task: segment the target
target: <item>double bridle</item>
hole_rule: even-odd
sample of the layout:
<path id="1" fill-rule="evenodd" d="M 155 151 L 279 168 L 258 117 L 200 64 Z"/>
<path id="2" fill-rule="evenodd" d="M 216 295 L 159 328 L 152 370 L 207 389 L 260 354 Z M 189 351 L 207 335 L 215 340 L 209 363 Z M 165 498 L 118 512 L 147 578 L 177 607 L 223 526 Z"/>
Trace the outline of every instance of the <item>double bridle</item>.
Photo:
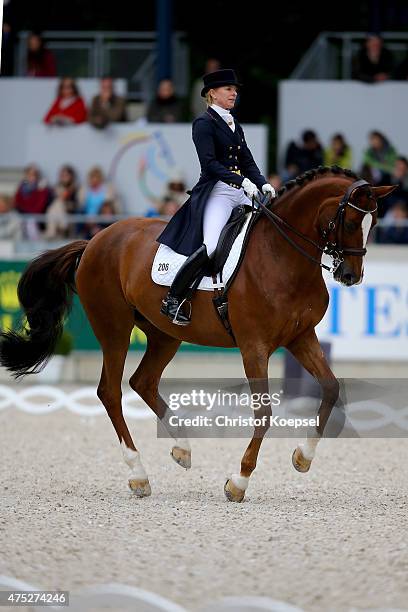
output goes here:
<path id="1" fill-rule="evenodd" d="M 322 246 L 299 231 L 271 210 L 264 204 L 268 197 L 265 197 L 262 202 L 258 198 L 254 198 L 257 205 L 254 209 L 255 213 L 258 209 L 269 219 L 277 230 L 285 239 L 292 246 L 305 257 L 316 264 L 330 272 L 334 273 L 344 260 L 344 256 L 357 256 L 364 257 L 367 251 L 366 248 L 350 248 L 342 246 L 341 240 L 344 228 L 344 223 L 345 209 L 348 206 L 364 214 L 372 214 L 376 212 L 378 208 L 377 203 L 374 209 L 366 210 L 357 206 L 350 201 L 350 197 L 359 189 L 365 186 L 370 186 L 368 182 L 362 179 L 351 184 L 346 191 L 339 204 L 334 217 L 329 221 L 327 229 L 323 230 L 322 235 L 325 243 Z M 333 264 L 331 267 L 324 264 L 318 259 L 312 256 L 301 247 L 286 233 L 285 229 L 289 230 L 302 239 L 312 245 L 323 254 L 327 254 L 333 258 Z M 334 241 L 329 241 L 330 237 L 334 232 Z"/>

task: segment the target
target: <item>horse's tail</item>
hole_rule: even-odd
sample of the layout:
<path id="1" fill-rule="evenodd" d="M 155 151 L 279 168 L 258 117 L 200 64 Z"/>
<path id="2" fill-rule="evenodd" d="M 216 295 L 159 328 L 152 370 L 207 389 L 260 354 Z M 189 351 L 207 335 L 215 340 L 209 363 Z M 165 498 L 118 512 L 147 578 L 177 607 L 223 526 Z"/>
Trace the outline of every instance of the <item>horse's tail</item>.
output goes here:
<path id="1" fill-rule="evenodd" d="M 18 284 L 17 294 L 29 326 L 19 332 L 9 331 L 0 334 L 0 364 L 8 369 L 16 378 L 41 371 L 53 353 L 58 339 L 61 335 L 63 328 L 64 318 L 71 308 L 72 296 L 75 289 L 75 271 L 78 263 L 87 245 L 87 241 L 79 240 L 58 249 L 47 251 L 31 262 L 23 273 Z"/>

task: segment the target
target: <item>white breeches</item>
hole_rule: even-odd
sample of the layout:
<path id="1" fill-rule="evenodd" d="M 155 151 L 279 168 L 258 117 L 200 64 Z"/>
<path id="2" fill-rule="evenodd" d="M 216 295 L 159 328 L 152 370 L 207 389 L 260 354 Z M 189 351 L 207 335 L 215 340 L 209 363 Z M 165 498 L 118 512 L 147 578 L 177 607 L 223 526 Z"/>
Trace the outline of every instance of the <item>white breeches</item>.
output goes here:
<path id="1" fill-rule="evenodd" d="M 204 239 L 203 241 L 207 248 L 207 253 L 209 256 L 215 251 L 221 231 L 227 222 L 234 207 L 241 205 L 251 205 L 251 202 L 245 194 L 243 188 L 237 189 L 219 180 L 215 185 L 210 195 L 205 207 L 203 225 L 203 231 Z"/>

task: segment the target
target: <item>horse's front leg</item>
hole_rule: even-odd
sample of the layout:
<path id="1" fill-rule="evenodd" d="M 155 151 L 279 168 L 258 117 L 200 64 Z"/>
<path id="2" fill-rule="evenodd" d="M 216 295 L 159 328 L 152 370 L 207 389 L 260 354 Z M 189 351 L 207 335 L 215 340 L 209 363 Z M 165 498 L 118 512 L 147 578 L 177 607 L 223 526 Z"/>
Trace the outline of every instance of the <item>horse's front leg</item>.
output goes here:
<path id="1" fill-rule="evenodd" d="M 315 455 L 316 447 L 322 436 L 333 408 L 339 396 L 339 384 L 327 362 L 322 349 L 316 336 L 314 328 L 308 330 L 287 347 L 294 356 L 301 364 L 320 384 L 322 391 L 322 398 L 318 413 L 319 419 L 319 423 L 313 436 L 307 438 L 305 442 L 297 446 L 292 456 L 292 462 L 296 470 L 302 472 L 306 472 L 310 469 L 311 463 Z"/>
<path id="2" fill-rule="evenodd" d="M 256 466 L 259 451 L 264 437 L 270 425 L 270 418 L 272 413 L 271 406 L 269 401 L 257 401 L 254 411 L 254 416 L 260 424 L 254 428 L 253 436 L 241 460 L 241 468 L 239 474 L 232 474 L 224 486 L 224 491 L 226 496 L 229 501 L 239 502 L 243 501 L 250 477 Z M 269 353 L 262 351 L 261 355 L 253 348 L 248 353 L 241 351 L 246 375 L 248 379 L 253 400 L 261 398 L 265 399 L 269 396 L 268 373 L 268 365 Z"/>

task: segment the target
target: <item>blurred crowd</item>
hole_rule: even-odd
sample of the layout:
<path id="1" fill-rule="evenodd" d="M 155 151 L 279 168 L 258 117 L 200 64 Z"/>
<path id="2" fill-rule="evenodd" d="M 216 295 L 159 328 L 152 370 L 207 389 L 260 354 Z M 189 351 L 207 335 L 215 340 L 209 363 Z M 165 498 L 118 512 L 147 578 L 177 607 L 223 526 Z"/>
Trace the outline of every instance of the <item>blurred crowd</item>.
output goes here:
<path id="1" fill-rule="evenodd" d="M 13 197 L 0 195 L 0 239 L 17 240 L 21 239 L 32 240 L 53 240 L 77 238 L 89 239 L 115 221 L 122 213 L 121 203 L 115 186 L 98 166 L 90 168 L 84 183 L 80 184 L 76 170 L 70 165 L 64 165 L 60 168 L 54 184 L 50 184 L 42 175 L 41 170 L 33 163 L 25 168 L 23 177 Z M 186 187 L 180 175 L 175 173 L 166 186 L 163 194 L 158 199 L 152 199 L 152 206 L 146 213 L 147 217 L 170 218 L 187 199 Z"/>
<path id="2" fill-rule="evenodd" d="M 69 165 L 62 166 L 53 185 L 47 184 L 37 166 L 31 165 L 25 169 L 24 177 L 14 197 L 0 196 L 0 238 L 21 236 L 31 239 L 41 237 L 47 239 L 82 237 L 89 238 L 112 222 L 121 211 L 119 200 L 114 186 L 97 166 L 89 170 L 85 184 L 79 185 L 75 169 Z M 408 244 L 408 161 L 403 152 L 398 152 L 386 136 L 378 131 L 371 131 L 362 160 L 355 160 L 351 148 L 343 134 L 335 133 L 325 148 L 315 131 L 308 129 L 302 133 L 299 141 L 288 143 L 282 173 L 272 172 L 268 180 L 277 189 L 285 182 L 310 169 L 322 165 L 335 165 L 353 169 L 373 185 L 394 183 L 399 187 L 380 207 L 379 216 L 384 219 L 383 227 L 376 232 L 376 241 Z M 87 122 L 99 131 L 114 123 L 128 121 L 127 100 L 115 91 L 113 79 L 107 75 L 100 79 L 99 90 L 88 107 L 74 78 L 66 77 L 60 79 L 55 98 L 44 112 L 43 120 L 46 125 L 64 127 Z M 408 80 L 408 55 L 398 63 L 379 35 L 374 33 L 368 35 L 353 59 L 353 78 L 369 83 L 381 82 L 390 79 Z M 204 112 L 206 105 L 201 95 L 202 81 L 201 76 L 193 84 L 188 103 L 179 97 L 171 80 L 166 78 L 159 83 L 155 95 L 146 108 L 146 120 L 155 123 L 172 123 L 188 121 Z M 58 73 L 56 59 L 39 32 L 31 32 L 27 39 L 27 77 L 55 77 Z M 163 192 L 158 198 L 150 197 L 151 205 L 144 216 L 170 218 L 188 198 L 182 173 L 177 171 L 170 179 Z M 14 41 L 12 28 L 5 16 L 3 27 L 3 51 L 2 74 L 12 74 L 12 59 L 9 53 Z M 203 67 L 203 74 L 222 68 L 219 59 L 209 58 Z M 40 223 L 32 218 L 33 213 L 44 215 Z M 84 215 L 84 221 L 76 220 L 76 215 Z"/>
<path id="3" fill-rule="evenodd" d="M 383 201 L 379 202 L 378 218 L 383 219 L 382 227 L 376 231 L 376 242 L 389 243 L 408 244 L 408 160 L 406 156 L 398 152 L 386 136 L 380 132 L 375 130 L 369 133 L 367 145 L 364 151 L 360 163 L 354 161 L 351 148 L 344 136 L 339 133 L 333 135 L 326 148 L 322 145 L 318 136 L 313 130 L 307 129 L 302 134 L 299 142 L 291 141 L 287 147 L 284 163 L 284 169 L 280 177 L 283 182 L 295 178 L 296 176 L 320 165 L 335 165 L 345 168 L 353 169 L 363 178 L 373 185 L 397 185 L 395 191 Z"/>
<path id="4" fill-rule="evenodd" d="M 23 178 L 18 187 L 14 197 L 0 196 L 0 238 L 14 240 L 22 239 L 35 240 L 40 239 L 51 240 L 81 237 L 88 239 L 112 223 L 120 212 L 120 203 L 113 185 L 105 176 L 101 168 L 95 166 L 89 170 L 86 181 L 83 185 L 79 184 L 76 171 L 71 165 L 65 165 L 60 168 L 55 184 L 49 184 L 44 178 L 39 168 L 32 164 L 25 168 Z"/>

